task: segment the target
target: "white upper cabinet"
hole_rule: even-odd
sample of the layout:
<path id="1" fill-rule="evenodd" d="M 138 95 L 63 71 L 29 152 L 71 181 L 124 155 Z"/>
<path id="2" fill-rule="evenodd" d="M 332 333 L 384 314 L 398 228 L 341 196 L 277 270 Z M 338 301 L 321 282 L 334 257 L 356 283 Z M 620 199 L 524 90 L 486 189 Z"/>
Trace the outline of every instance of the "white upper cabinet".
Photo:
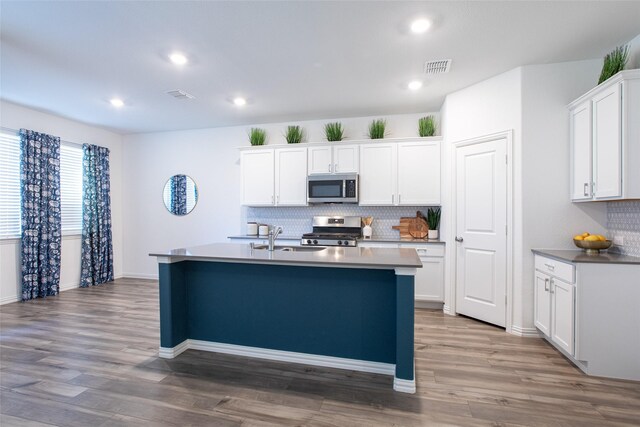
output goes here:
<path id="1" fill-rule="evenodd" d="M 278 206 L 303 206 L 307 204 L 306 184 L 307 170 L 307 149 L 298 147 L 296 148 L 275 149 L 275 171 L 276 175 L 275 180 L 276 197 L 275 204 Z"/>
<path id="2" fill-rule="evenodd" d="M 571 163 L 571 200 L 576 201 L 636 199 L 640 197 L 640 168 L 637 163 L 640 158 L 640 118 L 640 70 L 627 70 L 619 73 L 570 104 L 570 138 L 572 158 Z"/>
<path id="3" fill-rule="evenodd" d="M 363 145 L 360 149 L 360 167 L 359 184 L 360 188 L 359 201 L 359 205 L 378 206 L 386 206 L 396 204 L 397 180 L 397 144 L 375 143 L 377 144 Z"/>
<path id="4" fill-rule="evenodd" d="M 399 205 L 417 206 L 434 205 L 439 205 L 441 200 L 440 193 L 441 174 L 440 141 L 434 142 L 408 142 L 398 144 L 397 164 L 398 176 L 398 191 L 397 201 Z"/>
<path id="5" fill-rule="evenodd" d="M 262 149 L 254 151 L 242 151 L 240 156 L 241 160 L 241 172 L 242 204 L 250 206 L 269 206 L 273 205 L 275 201 L 274 161 L 274 149 Z"/>
<path id="6" fill-rule="evenodd" d="M 412 206 L 439 205 L 441 201 L 440 195 L 441 191 L 440 141 L 426 140 L 414 140 L 398 143 L 377 143 L 362 146 L 360 150 L 360 205 L 381 206 L 401 205 Z"/>
<path id="7" fill-rule="evenodd" d="M 617 198 L 621 196 L 621 184 L 622 178 L 621 163 L 622 149 L 621 93 L 619 84 L 616 84 L 594 96 L 592 101 L 593 129 L 592 139 L 593 143 L 593 169 L 594 187 L 593 191 L 595 199 Z"/>
<path id="8" fill-rule="evenodd" d="M 310 175 L 336 173 L 340 174 L 353 173 L 358 173 L 358 161 L 359 145 L 336 145 L 334 146 L 317 146 L 308 148 L 308 172 Z M 339 142 L 334 144 L 340 144 Z"/>
<path id="9" fill-rule="evenodd" d="M 289 148 L 245 150 L 241 152 L 241 166 L 242 204 L 249 206 L 307 206 L 306 189 L 307 165 L 307 149 L 301 147 Z"/>
<path id="10" fill-rule="evenodd" d="M 592 159 L 591 132 L 592 128 L 591 119 L 591 100 L 580 104 L 570 111 L 570 137 L 572 141 L 572 182 L 571 184 L 572 192 L 571 196 L 573 201 L 582 200 L 587 200 L 592 198 L 591 188 L 592 184 Z"/>

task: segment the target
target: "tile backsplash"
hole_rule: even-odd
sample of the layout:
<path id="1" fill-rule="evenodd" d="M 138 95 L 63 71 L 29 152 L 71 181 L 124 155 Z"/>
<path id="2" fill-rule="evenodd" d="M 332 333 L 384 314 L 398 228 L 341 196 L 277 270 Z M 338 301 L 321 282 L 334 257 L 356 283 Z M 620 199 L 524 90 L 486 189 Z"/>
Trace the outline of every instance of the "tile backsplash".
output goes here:
<path id="1" fill-rule="evenodd" d="M 640 257 L 640 201 L 623 201 L 619 202 L 607 202 L 607 227 L 610 238 L 616 239 L 623 238 L 623 245 L 615 245 L 609 250 L 627 255 Z"/>
<path id="2" fill-rule="evenodd" d="M 390 227 L 399 224 L 400 217 L 414 217 L 419 209 L 426 217 L 428 207 L 412 207 L 408 206 L 398 207 L 393 206 L 385 207 L 370 207 L 347 204 L 343 205 L 318 205 L 302 207 L 243 207 L 243 223 L 252 221 L 272 225 L 279 225 L 283 227 L 285 236 L 299 236 L 312 231 L 312 216 L 329 216 L 333 215 L 344 216 L 373 216 L 372 226 L 373 238 L 395 238 L 399 237 L 399 232 Z"/>

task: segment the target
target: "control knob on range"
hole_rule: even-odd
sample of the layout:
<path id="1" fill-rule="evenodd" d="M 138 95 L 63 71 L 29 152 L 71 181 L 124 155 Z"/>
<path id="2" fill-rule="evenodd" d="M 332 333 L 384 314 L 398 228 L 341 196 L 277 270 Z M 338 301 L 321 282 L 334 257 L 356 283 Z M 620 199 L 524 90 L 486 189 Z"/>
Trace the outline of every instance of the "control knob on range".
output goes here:
<path id="1" fill-rule="evenodd" d="M 337 243 L 338 245 L 342 245 L 342 241 L 340 239 Z"/>
<path id="2" fill-rule="evenodd" d="M 313 240 L 313 244 L 318 244 L 318 241 L 317 240 Z"/>
<path id="3" fill-rule="evenodd" d="M 309 239 L 307 240 L 306 241 L 307 244 L 311 244 L 313 242 Z"/>

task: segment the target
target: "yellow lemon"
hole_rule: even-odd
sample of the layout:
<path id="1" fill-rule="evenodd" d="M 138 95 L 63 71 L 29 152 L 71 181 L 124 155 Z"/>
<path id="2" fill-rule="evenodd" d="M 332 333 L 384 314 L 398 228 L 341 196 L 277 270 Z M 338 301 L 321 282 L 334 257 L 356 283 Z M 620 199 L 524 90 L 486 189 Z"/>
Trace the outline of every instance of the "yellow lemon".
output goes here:
<path id="1" fill-rule="evenodd" d="M 585 238 L 589 236 L 591 234 L 587 232 L 583 232 L 585 233 L 582 233 L 582 237 Z"/>
<path id="2" fill-rule="evenodd" d="M 605 241 L 607 240 L 606 237 L 605 237 L 602 235 L 597 235 L 598 239 L 601 241 Z"/>
<path id="3" fill-rule="evenodd" d="M 574 240 L 578 240 L 580 241 L 584 240 L 584 237 L 581 235 L 577 235 L 573 237 Z"/>
<path id="4" fill-rule="evenodd" d="M 595 235 L 590 235 L 586 237 L 585 236 L 584 241 L 599 241 L 600 239 Z"/>

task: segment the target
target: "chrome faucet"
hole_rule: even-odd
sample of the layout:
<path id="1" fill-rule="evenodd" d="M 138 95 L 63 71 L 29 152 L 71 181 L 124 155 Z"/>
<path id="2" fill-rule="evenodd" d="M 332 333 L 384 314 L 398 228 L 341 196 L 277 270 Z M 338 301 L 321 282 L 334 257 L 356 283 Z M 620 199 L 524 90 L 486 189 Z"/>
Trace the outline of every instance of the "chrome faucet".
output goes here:
<path id="1" fill-rule="evenodd" d="M 283 228 L 281 226 L 277 226 L 275 227 L 269 231 L 268 238 L 268 250 L 270 251 L 274 251 L 275 245 L 275 241 L 279 235 L 283 232 Z"/>

